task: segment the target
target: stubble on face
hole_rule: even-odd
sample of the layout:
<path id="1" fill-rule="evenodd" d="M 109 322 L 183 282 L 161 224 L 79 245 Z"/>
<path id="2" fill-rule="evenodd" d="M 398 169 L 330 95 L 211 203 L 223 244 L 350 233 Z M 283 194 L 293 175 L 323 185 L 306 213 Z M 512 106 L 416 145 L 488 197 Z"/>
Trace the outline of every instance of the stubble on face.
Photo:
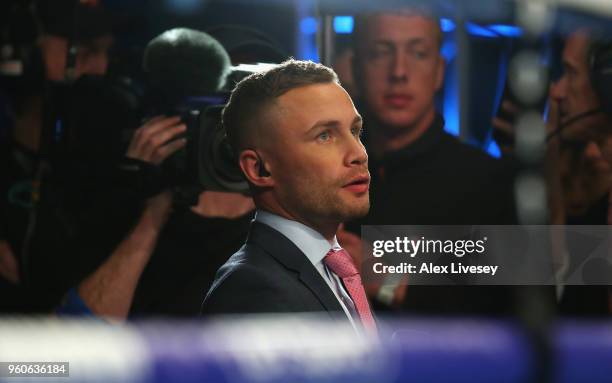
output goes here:
<path id="1" fill-rule="evenodd" d="M 335 152 L 333 146 L 318 145 L 311 142 L 312 137 L 306 137 L 305 132 L 317 119 L 336 118 L 352 119 L 356 114 L 353 104 L 348 95 L 339 85 L 329 83 L 305 87 L 288 93 L 277 100 L 274 112 L 275 123 L 268 127 L 272 129 L 275 138 L 267 149 L 268 153 L 273 153 L 273 173 L 279 186 L 276 191 L 277 199 L 291 216 L 298 217 L 301 222 L 313 219 L 324 222 L 343 222 L 363 216 L 369 211 L 369 195 L 355 195 L 342 187 L 356 177 L 368 173 L 367 162 L 361 166 L 343 168 L 342 156 Z"/>
<path id="2" fill-rule="evenodd" d="M 304 177 L 291 188 L 287 190 L 289 195 L 284 196 L 284 200 L 294 200 L 297 202 L 293 208 L 299 212 L 301 216 L 310 216 L 319 217 L 320 220 L 331 222 L 345 222 L 365 216 L 368 212 L 370 207 L 369 195 L 368 193 L 360 198 L 349 196 L 342 196 L 343 192 L 342 187 L 352 178 L 347 176 L 345 180 L 333 182 L 333 181 L 322 183 L 318 177 Z"/>

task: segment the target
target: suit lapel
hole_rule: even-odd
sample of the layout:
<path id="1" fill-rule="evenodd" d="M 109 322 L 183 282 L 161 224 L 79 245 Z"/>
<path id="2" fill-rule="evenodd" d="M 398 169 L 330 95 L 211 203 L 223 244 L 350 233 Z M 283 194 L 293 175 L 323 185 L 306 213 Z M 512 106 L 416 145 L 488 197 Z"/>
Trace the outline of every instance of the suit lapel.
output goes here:
<path id="1" fill-rule="evenodd" d="M 328 311 L 341 311 L 343 310 L 333 292 L 327 283 L 316 269 L 311 264 L 311 270 L 304 270 L 300 273 L 299 278 L 314 294 L 325 308 Z"/>
<path id="2" fill-rule="evenodd" d="M 306 287 L 310 289 L 327 311 L 344 311 L 333 292 L 327 283 L 306 256 L 297 246 L 281 233 L 264 224 L 253 221 L 247 241 L 258 245 L 287 268 L 298 273 L 299 279 Z"/>

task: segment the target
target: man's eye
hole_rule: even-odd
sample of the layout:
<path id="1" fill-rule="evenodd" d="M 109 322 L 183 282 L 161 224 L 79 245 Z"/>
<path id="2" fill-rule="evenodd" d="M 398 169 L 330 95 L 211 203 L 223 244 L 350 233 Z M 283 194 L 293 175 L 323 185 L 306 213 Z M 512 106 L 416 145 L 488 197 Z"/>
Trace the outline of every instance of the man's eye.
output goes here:
<path id="1" fill-rule="evenodd" d="M 351 130 L 351 132 L 354 136 L 359 137 L 363 136 L 362 135 L 363 129 L 359 127 L 353 127 Z"/>
<path id="2" fill-rule="evenodd" d="M 327 131 L 320 133 L 317 137 L 318 140 L 323 141 L 328 141 L 331 137 L 330 133 Z"/>
<path id="3" fill-rule="evenodd" d="M 380 58 L 387 57 L 391 54 L 391 50 L 389 48 L 385 47 L 377 47 L 370 50 L 369 55 L 372 58 Z"/>
<path id="4" fill-rule="evenodd" d="M 418 59 L 422 59 L 427 58 L 428 54 L 428 53 L 426 50 L 422 49 L 413 49 L 412 48 L 411 53 L 414 57 Z"/>

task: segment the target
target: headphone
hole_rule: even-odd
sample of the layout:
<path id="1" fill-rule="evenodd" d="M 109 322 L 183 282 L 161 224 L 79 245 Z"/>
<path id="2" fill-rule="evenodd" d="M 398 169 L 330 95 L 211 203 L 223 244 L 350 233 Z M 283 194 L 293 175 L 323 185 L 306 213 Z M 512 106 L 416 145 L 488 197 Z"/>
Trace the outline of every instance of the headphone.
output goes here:
<path id="1" fill-rule="evenodd" d="M 271 174 L 265 167 L 265 165 L 262 159 L 257 152 L 258 164 L 258 175 L 261 177 L 269 177 L 272 175 Z"/>
<path id="2" fill-rule="evenodd" d="M 595 92 L 600 102 L 600 106 L 580 113 L 571 117 L 548 135 L 546 140 L 549 140 L 556 135 L 569 126 L 585 118 L 599 114 L 605 114 L 612 118 L 612 40 L 604 41 L 597 41 L 591 44 L 588 55 L 589 75 L 591 85 Z"/>
<path id="3" fill-rule="evenodd" d="M 45 66 L 41 51 L 37 44 L 39 37 L 44 34 L 45 29 L 35 0 L 14 0 L 5 19 L 5 24 L 0 33 L 0 77 L 15 80 L 22 84 L 41 86 L 45 78 Z M 66 54 L 65 81 L 70 82 L 74 81 L 77 54 L 76 45 L 72 38 L 67 38 L 68 46 Z M 75 11 L 79 1 L 74 1 Z"/>
<path id="4" fill-rule="evenodd" d="M 17 87 L 33 87 L 42 85 L 44 78 L 44 65 L 41 52 L 37 44 L 38 37 L 42 34 L 43 28 L 37 13 L 36 4 L 31 0 L 15 0 L 6 14 L 5 23 L 0 33 L 0 77 L 18 83 Z"/>

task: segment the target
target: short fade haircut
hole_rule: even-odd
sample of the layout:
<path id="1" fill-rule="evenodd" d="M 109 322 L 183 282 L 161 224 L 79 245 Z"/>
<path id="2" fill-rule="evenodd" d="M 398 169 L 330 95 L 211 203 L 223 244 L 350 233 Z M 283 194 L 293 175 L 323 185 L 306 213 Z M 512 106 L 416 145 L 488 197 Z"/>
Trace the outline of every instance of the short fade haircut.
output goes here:
<path id="1" fill-rule="evenodd" d="M 262 122 L 263 112 L 273 104 L 276 99 L 292 89 L 310 85 L 325 83 L 339 83 L 338 77 L 333 70 L 323 65 L 309 61 L 302 61 L 290 59 L 269 70 L 252 74 L 237 83 L 227 103 L 222 112 L 222 123 L 225 129 L 231 146 L 236 156 L 249 145 L 249 141 L 252 140 L 257 127 Z"/>
<path id="2" fill-rule="evenodd" d="M 381 15 L 390 14 L 402 16 L 421 16 L 431 21 L 434 25 L 435 40 L 440 51 L 443 41 L 443 33 L 440 24 L 439 18 L 426 6 L 415 6 L 408 6 L 392 13 L 391 10 L 387 12 L 383 11 L 370 13 L 363 13 L 355 15 L 353 32 L 351 38 L 351 42 L 356 56 L 360 56 L 361 54 L 359 47 L 361 41 L 363 41 L 364 34 L 368 33 L 367 28 L 368 21 L 373 17 Z"/>

